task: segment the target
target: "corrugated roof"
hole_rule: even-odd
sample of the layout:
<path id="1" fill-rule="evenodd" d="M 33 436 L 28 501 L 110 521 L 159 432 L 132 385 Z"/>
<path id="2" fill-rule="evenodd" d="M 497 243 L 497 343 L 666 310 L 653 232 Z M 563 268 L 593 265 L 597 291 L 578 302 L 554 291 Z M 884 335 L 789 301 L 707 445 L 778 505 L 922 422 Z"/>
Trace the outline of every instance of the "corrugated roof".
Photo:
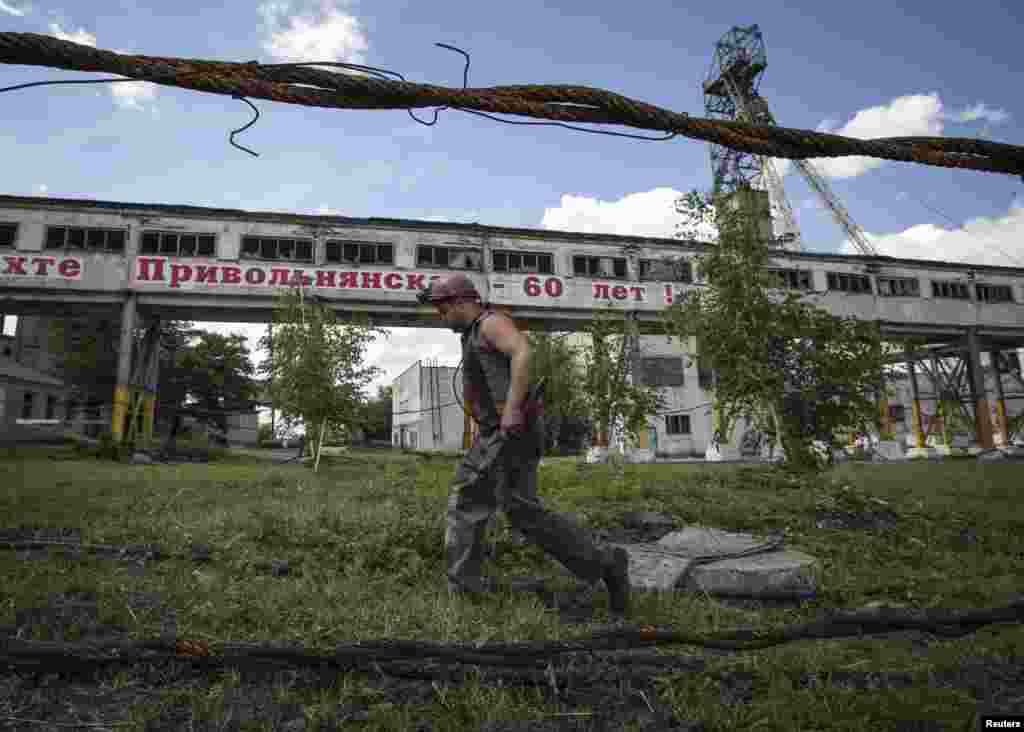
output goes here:
<path id="1" fill-rule="evenodd" d="M 0 357 L 0 379 L 12 379 L 39 385 L 59 387 L 64 387 L 64 382 L 59 379 L 5 357 Z"/>
<path id="2" fill-rule="evenodd" d="M 707 245 L 700 242 L 667 238 L 590 233 L 494 226 L 471 223 L 442 222 L 391 218 L 361 218 L 340 216 L 241 210 L 174 204 L 160 204 L 8 195 L 0 194 L 0 206 L 71 208 L 92 208 L 137 214 L 158 213 L 196 217 L 219 218 L 305 225 L 337 225 L 423 229 L 439 231 L 455 230 L 466 234 L 522 237 L 626 245 L 688 247 L 698 250 L 706 249 Z M 1011 271 L 1024 275 L 1024 268 L 889 257 L 815 252 L 786 252 L 788 257 L 844 261 L 938 266 L 944 268 L 970 268 L 981 271 Z"/>

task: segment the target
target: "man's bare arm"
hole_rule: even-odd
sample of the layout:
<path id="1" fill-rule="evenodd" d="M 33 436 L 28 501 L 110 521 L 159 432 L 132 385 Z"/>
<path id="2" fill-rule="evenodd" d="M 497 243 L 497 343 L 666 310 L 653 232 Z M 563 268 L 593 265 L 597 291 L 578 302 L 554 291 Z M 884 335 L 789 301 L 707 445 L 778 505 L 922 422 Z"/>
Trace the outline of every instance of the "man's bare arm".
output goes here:
<path id="1" fill-rule="evenodd" d="M 505 405 L 506 410 L 522 410 L 528 393 L 530 365 L 530 349 L 528 341 L 524 335 L 508 317 L 499 314 L 488 318 L 481 325 L 482 334 L 500 351 L 510 357 L 510 382 Z"/>

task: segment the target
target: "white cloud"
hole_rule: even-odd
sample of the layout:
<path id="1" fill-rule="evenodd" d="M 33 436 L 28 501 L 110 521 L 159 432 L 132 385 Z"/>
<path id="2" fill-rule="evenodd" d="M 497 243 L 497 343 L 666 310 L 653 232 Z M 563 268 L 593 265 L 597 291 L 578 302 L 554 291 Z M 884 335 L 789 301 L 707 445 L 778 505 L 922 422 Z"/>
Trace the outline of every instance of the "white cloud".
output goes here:
<path id="1" fill-rule="evenodd" d="M 108 85 L 109 92 L 116 106 L 122 109 L 141 110 L 150 110 L 154 117 L 158 116 L 157 110 L 152 104 L 156 97 L 157 86 L 147 82 L 137 82 L 133 81 L 113 83 Z M 97 37 L 82 28 L 73 32 L 66 32 L 58 22 L 51 22 L 49 26 L 50 32 L 57 38 L 93 47 L 97 47 Z M 123 49 L 116 49 L 117 53 L 125 54 L 130 52 Z"/>
<path id="2" fill-rule="evenodd" d="M 141 82 L 127 82 L 110 84 L 110 91 L 116 105 L 122 109 L 143 110 L 156 99 L 156 87 L 153 83 Z"/>
<path id="3" fill-rule="evenodd" d="M 339 9 L 337 0 L 322 0 L 313 7 L 308 1 L 300 3 L 304 9 L 292 9 L 297 5 L 291 0 L 272 0 L 259 6 L 267 34 L 263 47 L 275 60 L 283 62 L 316 61 L 342 61 L 360 64 L 364 59 L 363 52 L 367 50 L 368 43 L 358 18 Z"/>
<path id="4" fill-rule="evenodd" d="M 32 11 L 31 5 L 26 5 L 19 7 L 9 0 L 0 0 L 0 11 L 16 16 L 21 17 Z"/>
<path id="5" fill-rule="evenodd" d="M 997 124 L 1005 122 L 1009 120 L 1010 114 L 1006 111 L 1002 109 L 995 109 L 989 108 L 984 102 L 980 102 L 949 117 L 961 122 L 970 122 L 978 120 L 983 120 Z"/>
<path id="6" fill-rule="evenodd" d="M 982 102 L 956 112 L 945 112 L 938 92 L 927 94 L 917 94 L 898 97 L 887 104 L 863 109 L 855 113 L 849 121 L 842 125 L 834 119 L 825 119 L 816 127 L 817 131 L 860 139 L 915 136 L 941 136 L 946 121 L 965 123 L 980 120 L 996 124 L 1008 121 L 1011 117 L 1005 110 L 991 107 Z M 837 158 L 816 158 L 809 161 L 821 175 L 832 178 L 852 178 L 882 165 L 887 161 L 877 158 L 852 156 Z M 792 161 L 775 158 L 776 169 L 782 177 L 792 170 Z"/>
<path id="7" fill-rule="evenodd" d="M 888 104 L 860 110 L 843 126 L 835 128 L 833 123 L 819 125 L 819 130 L 848 137 L 863 139 L 909 136 L 940 136 L 943 129 L 943 106 L 938 94 L 934 92 L 930 94 L 921 94 L 898 97 Z M 848 178 L 857 176 L 882 165 L 886 161 L 876 158 L 853 156 L 837 158 L 818 158 L 811 161 L 815 168 L 825 176 L 835 178 Z"/>
<path id="8" fill-rule="evenodd" d="M 49 190 L 47 184 L 37 184 L 35 187 L 35 191 L 41 195 L 45 195 Z"/>
<path id="9" fill-rule="evenodd" d="M 682 217 L 676 212 L 674 202 L 684 194 L 670 187 L 659 187 L 646 192 L 630 193 L 615 201 L 607 201 L 585 196 L 563 195 L 559 206 L 555 208 L 546 208 L 541 221 L 542 228 L 577 232 L 659 237 L 673 237 Z"/>
<path id="10" fill-rule="evenodd" d="M 1010 207 L 1006 215 L 997 217 L 979 217 L 965 222 L 961 228 L 949 229 L 931 224 L 918 224 L 898 233 L 879 235 L 865 233 L 866 238 L 881 255 L 894 257 L 1004 266 L 1024 266 L 1024 201 L 1017 199 Z M 858 253 L 848 240 L 840 250 L 844 253 Z"/>
<path id="11" fill-rule="evenodd" d="M 96 36 L 81 28 L 79 30 L 71 32 L 64 31 L 62 27 L 56 22 L 50 22 L 49 27 L 51 34 L 59 39 L 90 46 L 96 47 L 97 43 Z"/>

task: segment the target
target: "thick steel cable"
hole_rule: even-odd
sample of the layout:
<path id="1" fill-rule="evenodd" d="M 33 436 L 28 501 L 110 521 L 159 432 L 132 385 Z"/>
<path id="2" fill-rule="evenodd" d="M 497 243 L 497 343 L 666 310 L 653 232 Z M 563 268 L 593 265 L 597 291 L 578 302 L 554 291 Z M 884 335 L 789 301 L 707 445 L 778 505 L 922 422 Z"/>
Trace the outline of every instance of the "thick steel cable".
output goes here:
<path id="1" fill-rule="evenodd" d="M 211 667 L 247 665 L 272 662 L 288 665 L 356 669 L 376 668 L 378 664 L 412 660 L 494 667 L 542 668 L 557 657 L 571 654 L 616 651 L 662 645 L 688 645 L 735 652 L 759 650 L 800 640 L 858 637 L 909 630 L 925 632 L 944 638 L 964 637 L 989 624 L 1024 621 L 1024 599 L 1019 599 L 1005 606 L 961 611 L 942 609 L 913 610 L 884 608 L 834 612 L 814 621 L 772 629 L 741 629 L 704 635 L 647 626 L 617 626 L 576 640 L 468 643 L 388 639 L 340 643 L 330 655 L 304 650 L 300 644 L 213 642 L 179 639 L 169 640 L 57 642 L 24 640 L 12 636 L 0 637 L 0 664 L 24 671 L 84 671 L 173 657 L 187 657 L 202 661 Z"/>
<path id="2" fill-rule="evenodd" d="M 747 124 L 743 122 L 692 117 L 601 89 L 570 85 L 523 85 L 459 89 L 293 65 L 269 65 L 121 54 L 39 34 L 0 32 L 0 62 L 88 72 L 105 72 L 158 84 L 235 97 L 248 97 L 307 106 L 355 109 L 411 109 L 429 107 L 447 107 L 464 111 L 523 116 L 564 122 L 618 125 L 681 135 L 758 155 L 791 159 L 858 156 L 1024 176 L 1024 147 L 967 138 L 901 137 L 862 140 L 808 130 Z"/>

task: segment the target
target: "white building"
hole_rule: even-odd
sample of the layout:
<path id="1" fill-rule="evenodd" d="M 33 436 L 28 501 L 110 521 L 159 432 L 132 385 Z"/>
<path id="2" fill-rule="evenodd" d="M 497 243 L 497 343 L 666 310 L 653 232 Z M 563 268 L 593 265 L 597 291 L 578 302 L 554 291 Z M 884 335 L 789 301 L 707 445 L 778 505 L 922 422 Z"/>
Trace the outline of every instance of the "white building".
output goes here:
<path id="1" fill-rule="evenodd" d="M 649 418 L 647 431 L 634 447 L 646 452 L 652 459 L 709 457 L 713 427 L 711 413 L 711 374 L 701 368 L 692 348 L 688 351 L 677 341 L 671 341 L 665 336 L 641 336 L 638 340 L 638 378 L 648 385 L 658 387 L 664 401 L 661 412 Z M 914 447 L 912 392 L 909 379 L 905 377 L 887 380 L 887 386 L 894 393 L 887 402 L 890 425 L 896 440 L 905 447 Z M 1021 379 L 1020 352 L 1009 351 L 1003 355 L 1017 361 L 1014 370 L 1000 374 L 1007 418 L 1012 418 L 1024 412 L 1024 383 Z M 917 376 L 923 432 L 929 432 L 929 425 L 936 425 L 936 387 L 918 366 Z M 733 431 L 733 457 L 756 457 L 764 455 L 764 445 L 756 442 L 754 433 L 747 434 L 747 425 L 741 419 Z M 996 376 L 988 354 L 982 354 L 986 393 L 993 430 L 998 433 Z M 973 424 L 970 433 L 962 425 L 953 431 L 954 442 L 965 447 L 973 434 Z M 590 338 L 586 333 L 572 333 L 567 340 L 574 347 L 584 346 Z M 927 439 L 927 446 L 942 445 L 942 436 L 933 428 Z M 616 436 L 612 435 L 611 444 L 616 446 Z M 968 405 L 968 412 L 973 414 L 973 405 Z"/>
<path id="2" fill-rule="evenodd" d="M 458 450 L 462 448 L 465 425 L 465 415 L 453 389 L 453 380 L 456 371 L 455 367 L 441 366 L 421 360 L 414 363 L 395 379 L 392 385 L 393 411 L 393 425 L 392 444 L 399 447 L 423 450 Z M 454 384 L 461 399 L 461 378 Z"/>

